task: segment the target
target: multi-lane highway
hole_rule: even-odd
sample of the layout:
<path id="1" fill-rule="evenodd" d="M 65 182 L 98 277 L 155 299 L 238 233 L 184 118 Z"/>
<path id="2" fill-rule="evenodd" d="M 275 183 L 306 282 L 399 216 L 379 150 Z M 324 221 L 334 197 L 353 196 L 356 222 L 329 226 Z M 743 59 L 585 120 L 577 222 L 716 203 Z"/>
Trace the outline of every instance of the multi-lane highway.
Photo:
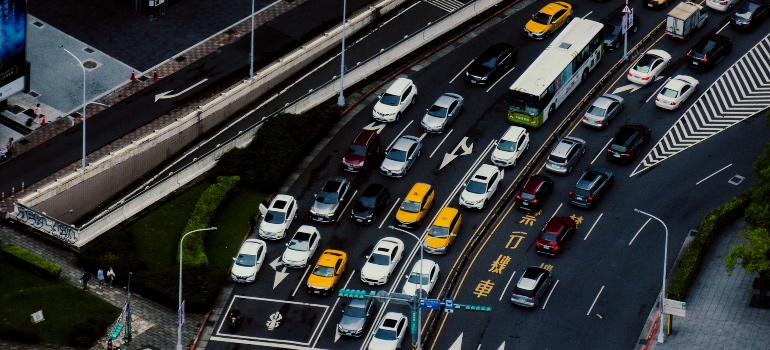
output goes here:
<path id="1" fill-rule="evenodd" d="M 535 172 L 546 173 L 556 181 L 554 193 L 540 212 L 527 214 L 499 201 L 500 191 L 484 211 L 461 210 L 464 223 L 451 251 L 445 256 L 431 256 L 441 267 L 440 281 L 430 297 L 454 297 L 458 303 L 492 306 L 492 313 L 458 310 L 453 313 L 423 312 L 423 322 L 428 325 L 436 318 L 436 329 L 428 345 L 432 349 L 629 349 L 636 345 L 640 332 L 661 288 L 664 230 L 657 222 L 634 212 L 634 207 L 654 214 L 667 223 L 669 235 L 669 267 L 689 231 L 696 227 L 705 213 L 748 188 L 756 180 L 751 165 L 768 141 L 764 118 L 750 116 L 770 104 L 768 93 L 767 29 L 742 34 L 725 27 L 727 15 L 710 11 L 709 23 L 693 39 L 713 30 L 733 38 L 733 51 L 713 71 L 697 72 L 684 65 L 685 53 L 695 41 L 681 42 L 665 37 L 654 39 L 648 47 L 665 50 L 673 56 L 672 64 L 662 72 L 663 78 L 645 87 L 628 86 L 624 73 L 602 90 L 623 96 L 627 105 L 607 130 L 597 131 L 576 123 L 567 134 L 587 140 L 588 150 L 572 174 L 561 176 L 544 171 L 541 160 L 531 158 L 570 111 L 623 54 L 609 51 L 597 67 L 542 128 L 529 128 L 531 147 L 516 167 L 506 169 L 503 189 L 508 190 L 521 179 L 523 166 L 529 161 Z M 522 28 L 530 15 L 546 3 L 537 2 L 454 44 L 450 53 L 435 57 L 405 73 L 419 88 L 419 100 L 396 123 L 385 125 L 373 123 L 370 105 L 353 116 L 304 171 L 288 192 L 299 201 L 300 215 L 292 230 L 303 224 L 315 225 L 321 233 L 322 242 L 312 261 L 327 247 L 347 252 L 348 266 L 336 288 L 401 291 L 404 276 L 418 257 L 416 239 L 390 228 L 396 209 L 414 182 L 426 182 L 437 190 L 434 204 L 422 226 L 411 231 L 421 236 L 443 205 L 458 207 L 458 196 L 469 176 L 480 164 L 488 164 L 493 143 L 509 125 L 505 98 L 508 87 L 549 44 L 549 40 L 538 42 L 523 37 Z M 209 344 L 212 349 L 254 348 L 366 349 L 373 326 L 386 310 L 409 313 L 406 306 L 377 303 L 375 318 L 363 337 L 351 339 L 337 335 L 336 326 L 343 305 L 349 300 L 332 295 L 323 297 L 307 294 L 305 285 L 309 269 L 289 269 L 276 261 L 284 249 L 283 242 L 269 242 L 266 260 L 254 284 L 236 286 L 224 312 L 237 305 L 247 320 L 236 332 L 220 325 Z M 340 162 L 345 150 L 362 128 L 377 128 L 386 146 L 401 135 L 414 135 L 422 139 L 424 151 L 406 177 L 399 179 L 385 178 L 374 169 L 356 174 L 343 172 Z M 330 224 L 312 223 L 308 212 L 314 196 L 329 176 L 341 175 L 351 180 L 355 199 L 369 183 L 381 183 L 391 191 L 391 204 L 372 226 L 361 226 L 349 221 L 350 204 L 339 222 Z M 474 87 L 463 82 L 464 67 L 486 47 L 504 40 L 520 48 L 514 67 L 492 87 Z M 361 282 L 360 270 L 377 240 L 391 235 L 404 241 L 407 252 L 386 285 L 374 288 Z M 568 205 L 567 194 L 583 170 L 593 163 L 615 171 L 615 185 L 594 209 L 586 210 Z M 620 124 L 641 122 L 652 129 L 652 140 L 637 160 L 627 167 L 606 162 L 605 149 Z M 551 270 L 555 279 L 543 302 L 532 311 L 510 305 L 510 292 L 523 267 L 540 266 Z M 534 241 L 543 224 L 553 215 L 572 216 L 579 226 L 566 251 L 557 258 L 534 253 Z M 425 110 L 442 92 L 455 92 L 465 97 L 464 111 L 443 135 L 423 134 L 419 122 Z M 700 80 L 700 89 L 679 111 L 669 112 L 654 106 L 654 97 L 667 79 L 681 73 Z M 616 7 L 590 2 L 573 3 L 575 16 L 598 20 Z M 665 12 L 638 8 L 642 29 L 632 37 L 631 45 L 664 19 Z M 472 252 L 464 248 L 485 222 L 491 227 Z M 449 294 L 445 279 L 453 269 L 459 269 L 459 279 Z M 470 255 L 466 264 L 458 265 L 458 258 L 465 253 Z M 503 215 L 492 221 L 490 214 L 499 208 Z M 458 155 L 450 163 L 443 162 L 447 154 Z M 409 333 L 401 344 L 409 346 Z"/>

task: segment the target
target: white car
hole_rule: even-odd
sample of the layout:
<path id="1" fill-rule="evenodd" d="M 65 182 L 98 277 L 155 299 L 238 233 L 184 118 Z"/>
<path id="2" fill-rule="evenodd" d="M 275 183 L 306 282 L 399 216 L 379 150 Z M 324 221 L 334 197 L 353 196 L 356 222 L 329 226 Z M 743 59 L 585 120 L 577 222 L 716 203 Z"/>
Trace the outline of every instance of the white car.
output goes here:
<path id="1" fill-rule="evenodd" d="M 460 196 L 459 204 L 465 207 L 473 209 L 482 209 L 486 207 L 487 202 L 498 189 L 504 176 L 504 171 L 493 165 L 485 164 L 478 168 L 469 181 Z"/>
<path id="2" fill-rule="evenodd" d="M 405 334 L 406 334 L 408 326 L 408 320 L 406 316 L 397 312 L 387 312 L 383 318 L 369 344 L 368 350 L 394 350 L 400 347 Z"/>
<path id="3" fill-rule="evenodd" d="M 309 260 L 312 256 L 317 248 L 320 240 L 320 233 L 315 227 L 308 225 L 302 225 L 286 245 L 286 249 L 281 257 L 281 261 L 288 267 L 302 268 L 306 267 Z"/>
<path id="4" fill-rule="evenodd" d="M 383 122 L 394 122 L 399 120 L 401 114 L 405 111 L 407 107 L 415 103 L 417 96 L 417 89 L 412 80 L 405 78 L 399 78 L 392 83 L 375 105 L 373 111 L 373 118 L 378 121 Z"/>
<path id="5" fill-rule="evenodd" d="M 640 57 L 640 58 L 629 71 L 627 77 L 629 81 L 641 85 L 646 85 L 656 80 L 655 79 L 665 68 L 669 66 L 672 58 L 670 54 L 662 50 L 653 49 L 655 50 L 650 50 Z"/>
<path id="6" fill-rule="evenodd" d="M 523 127 L 515 126 L 510 126 L 505 133 L 497 143 L 496 147 L 492 153 L 491 158 L 491 162 L 496 165 L 502 167 L 515 166 L 518 159 L 529 146 L 529 134 Z"/>
<path id="7" fill-rule="evenodd" d="M 712 9 L 723 12 L 726 12 L 732 9 L 732 7 L 740 0 L 707 0 L 706 2 L 706 6 Z"/>
<path id="8" fill-rule="evenodd" d="M 414 296 L 419 288 L 421 287 L 424 292 L 421 297 L 428 297 L 437 280 L 439 274 L 440 268 L 434 261 L 427 259 L 421 259 L 416 262 L 412 269 L 411 273 L 405 277 L 407 280 L 403 287 L 402 292 L 404 294 Z"/>
<path id="9" fill-rule="evenodd" d="M 233 258 L 234 262 L 231 271 L 231 277 L 233 281 L 244 283 L 253 282 L 264 260 L 266 253 L 266 246 L 265 242 L 259 239 L 247 239 L 242 245 L 237 256 Z"/>
<path id="10" fill-rule="evenodd" d="M 684 101 L 698 89 L 698 80 L 690 76 L 683 75 L 679 75 L 668 81 L 656 98 L 655 102 L 657 106 L 665 109 L 672 110 L 680 108 Z"/>
<path id="11" fill-rule="evenodd" d="M 260 211 L 264 216 L 258 228 L 259 236 L 264 239 L 271 240 L 278 240 L 284 238 L 287 231 L 293 221 L 297 216 L 297 202 L 293 196 L 279 194 L 274 197 L 269 205 L 266 209 L 264 205 L 260 204 Z"/>
<path id="12" fill-rule="evenodd" d="M 387 283 L 389 277 L 401 259 L 404 251 L 404 244 L 400 239 L 393 237 L 387 237 L 380 240 L 375 246 L 372 253 L 368 256 L 366 262 L 361 270 L 361 280 L 370 285 L 382 285 Z"/>

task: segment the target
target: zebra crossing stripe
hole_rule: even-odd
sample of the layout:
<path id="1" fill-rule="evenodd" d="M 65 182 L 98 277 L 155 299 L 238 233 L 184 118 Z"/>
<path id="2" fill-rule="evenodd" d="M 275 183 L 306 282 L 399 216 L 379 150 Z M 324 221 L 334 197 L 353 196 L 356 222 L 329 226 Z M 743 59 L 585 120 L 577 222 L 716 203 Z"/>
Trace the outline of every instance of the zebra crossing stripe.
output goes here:
<path id="1" fill-rule="evenodd" d="M 659 163 L 758 113 L 770 105 L 770 60 L 770 35 L 768 35 L 745 54 L 716 80 L 688 109 L 674 124 L 655 145 L 633 171 L 630 178 L 650 169 Z"/>
<path id="2" fill-rule="evenodd" d="M 453 12 L 465 5 L 464 3 L 456 0 L 425 0 L 423 1 L 438 8 L 449 12 Z"/>

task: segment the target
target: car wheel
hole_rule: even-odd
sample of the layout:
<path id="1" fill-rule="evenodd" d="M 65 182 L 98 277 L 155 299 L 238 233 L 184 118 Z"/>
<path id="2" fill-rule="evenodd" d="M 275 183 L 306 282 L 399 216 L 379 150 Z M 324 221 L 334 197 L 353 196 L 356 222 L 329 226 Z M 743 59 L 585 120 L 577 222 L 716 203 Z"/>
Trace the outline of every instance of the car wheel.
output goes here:
<path id="1" fill-rule="evenodd" d="M 634 26 L 632 30 L 632 33 L 636 33 L 638 30 L 638 26 Z"/>
<path id="2" fill-rule="evenodd" d="M 572 15 L 569 15 L 566 20 L 566 23 L 570 23 L 572 21 L 573 17 Z"/>
<path id="3" fill-rule="evenodd" d="M 550 31 L 546 31 L 544 38 L 546 39 L 550 37 Z"/>
<path id="4" fill-rule="evenodd" d="M 549 113 L 548 117 L 552 117 L 553 114 L 555 109 L 554 105 L 551 105 L 549 108 L 548 115 Z"/>
<path id="5" fill-rule="evenodd" d="M 486 208 L 487 200 L 485 200 L 482 202 L 481 209 L 482 210 L 484 210 Z"/>
<path id="6" fill-rule="evenodd" d="M 417 95 L 414 95 L 412 99 L 410 104 L 413 105 L 415 104 L 417 99 Z"/>
<path id="7" fill-rule="evenodd" d="M 398 122 L 400 118 L 400 112 L 397 112 L 394 122 Z"/>
<path id="8" fill-rule="evenodd" d="M 613 50 L 615 50 L 619 49 L 619 41 L 618 41 L 616 42 L 615 42 L 613 46 Z"/>
<path id="9" fill-rule="evenodd" d="M 529 149 L 529 144 L 527 144 L 526 148 L 525 146 L 525 151 Z"/>

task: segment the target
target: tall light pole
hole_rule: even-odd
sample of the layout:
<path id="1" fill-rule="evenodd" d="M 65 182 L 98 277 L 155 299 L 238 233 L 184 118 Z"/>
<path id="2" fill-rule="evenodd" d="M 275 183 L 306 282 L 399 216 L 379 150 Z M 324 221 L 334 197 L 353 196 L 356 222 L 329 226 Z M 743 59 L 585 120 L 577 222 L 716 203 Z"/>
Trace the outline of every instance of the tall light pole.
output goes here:
<path id="1" fill-rule="evenodd" d="M 254 30 L 255 4 L 255 0 L 252 0 L 251 17 L 251 46 L 249 58 L 250 62 L 250 69 L 249 80 L 253 80 L 254 74 Z"/>
<path id="2" fill-rule="evenodd" d="M 341 55 L 340 78 L 340 91 L 337 103 L 340 107 L 345 105 L 344 88 L 344 82 L 345 60 L 345 47 L 346 25 L 346 0 L 343 0 L 343 9 L 342 26 Z"/>
<path id="3" fill-rule="evenodd" d="M 402 232 L 411 236 L 417 240 L 417 246 L 420 251 L 420 270 L 419 291 L 415 293 L 417 296 L 418 300 L 422 298 L 423 290 L 422 285 L 423 275 L 423 267 L 424 263 L 423 258 L 423 253 L 422 240 L 411 232 L 398 228 L 394 226 L 390 225 L 389 228 L 395 230 Z M 422 350 L 421 343 L 421 325 L 422 321 L 421 316 L 421 309 L 418 304 L 417 306 L 416 339 L 417 347 L 416 345 L 416 350 Z"/>
<path id="4" fill-rule="evenodd" d="M 78 62 L 83 73 L 83 86 L 82 95 L 83 102 L 82 113 L 83 119 L 82 123 L 83 127 L 82 146 L 82 169 L 85 170 L 86 166 L 86 104 L 86 71 L 84 66 L 81 60 L 68 50 L 62 46 L 59 47 L 66 52 L 74 58 Z"/>
<path id="5" fill-rule="evenodd" d="M 176 350 L 182 350 L 181 338 L 182 336 L 181 319 L 182 297 L 182 280 L 183 242 L 184 240 L 189 234 L 202 231 L 215 230 L 218 228 L 216 227 L 210 227 L 208 228 L 198 229 L 190 231 L 183 235 L 180 241 L 179 250 L 179 288 L 178 311 L 178 336 Z"/>
<path id="6" fill-rule="evenodd" d="M 663 225 L 665 232 L 664 259 L 663 261 L 662 288 L 660 295 L 659 307 L 659 311 L 661 320 L 659 325 L 658 340 L 659 344 L 664 342 L 663 319 L 663 302 L 665 297 L 666 287 L 667 254 L 668 248 L 668 230 L 666 224 L 660 219 L 653 215 L 637 209 L 635 207 L 634 211 L 647 216 L 658 221 Z"/>

